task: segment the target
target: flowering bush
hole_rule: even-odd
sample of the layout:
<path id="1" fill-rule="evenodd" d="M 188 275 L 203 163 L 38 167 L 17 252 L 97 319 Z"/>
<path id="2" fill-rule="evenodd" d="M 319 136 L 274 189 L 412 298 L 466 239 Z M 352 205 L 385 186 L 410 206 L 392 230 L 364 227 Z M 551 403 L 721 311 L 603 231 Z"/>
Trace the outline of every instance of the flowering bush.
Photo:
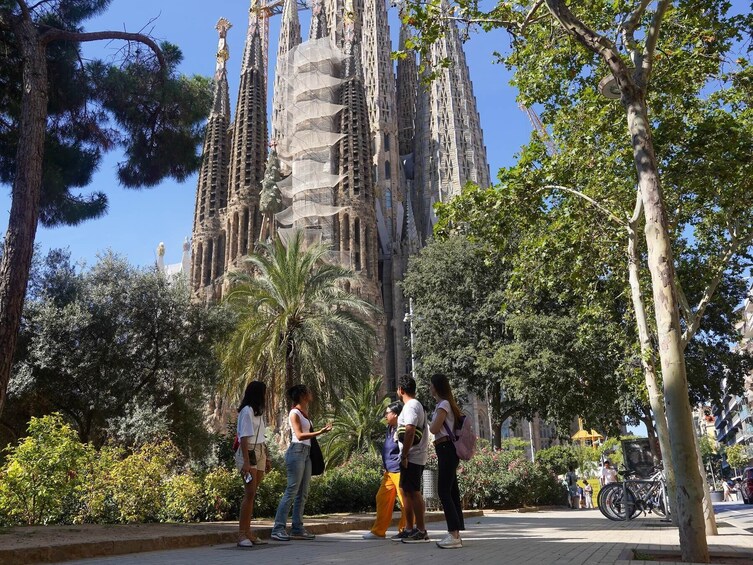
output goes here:
<path id="1" fill-rule="evenodd" d="M 75 431 L 65 423 L 60 415 L 50 415 L 40 418 L 33 418 L 29 426 L 29 434 L 16 446 L 7 450 L 7 460 L 0 473 L 0 524 L 33 524 L 70 523 L 80 504 L 80 494 L 85 482 L 88 463 L 95 451 L 89 446 L 81 443 Z"/>
<path id="2" fill-rule="evenodd" d="M 236 520 L 243 495 L 243 483 L 235 467 L 213 467 L 200 474 L 191 470 L 171 441 L 147 443 L 130 452 L 117 447 L 105 447 L 98 451 L 80 442 L 76 434 L 58 414 L 31 420 L 28 436 L 8 452 L 8 457 L 0 472 L 0 525 L 68 523 L 131 523 L 157 521 Z M 487 442 L 480 441 L 476 455 L 471 461 L 462 462 L 459 469 L 460 490 L 465 508 L 513 507 L 525 505 L 564 503 L 565 491 L 553 474 L 540 465 L 529 463 L 519 450 L 493 451 Z M 345 464 L 329 469 L 322 475 L 312 479 L 306 510 L 309 514 L 373 511 L 382 473 L 381 459 L 373 453 L 355 454 Z M 259 486 L 254 511 L 256 517 L 273 517 L 286 485 L 286 470 L 278 461 Z M 427 468 L 436 468 L 436 456 L 431 449 Z"/>
<path id="3" fill-rule="evenodd" d="M 558 481 L 556 476 L 544 467 L 526 460 L 522 452 L 516 450 L 504 451 L 493 451 L 488 442 L 479 439 L 475 457 L 469 461 L 462 461 L 458 471 L 460 491 L 464 508 L 508 508 L 533 505 L 560 504 L 564 502 L 565 493 L 564 488 Z"/>

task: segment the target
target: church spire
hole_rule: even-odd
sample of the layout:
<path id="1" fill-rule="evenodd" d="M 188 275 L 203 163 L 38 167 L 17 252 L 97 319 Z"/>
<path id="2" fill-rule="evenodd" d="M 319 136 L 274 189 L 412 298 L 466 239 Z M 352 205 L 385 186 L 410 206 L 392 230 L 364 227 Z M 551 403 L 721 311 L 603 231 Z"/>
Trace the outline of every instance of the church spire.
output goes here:
<path id="1" fill-rule="evenodd" d="M 231 263 L 251 250 L 259 235 L 261 216 L 258 208 L 259 196 L 267 155 L 266 81 L 262 33 L 262 16 L 257 7 L 257 0 L 252 0 L 249 15 L 249 26 L 246 41 L 233 129 L 232 155 L 230 164 L 228 225 L 227 260 Z"/>
<path id="2" fill-rule="evenodd" d="M 277 55 L 275 73 L 275 79 L 273 95 L 272 126 L 272 139 L 280 141 L 285 111 L 284 103 L 287 85 L 282 79 L 287 75 L 288 55 L 292 49 L 301 43 L 301 28 L 296 0 L 285 0 L 283 7 Z"/>
<path id="3" fill-rule="evenodd" d="M 439 68 L 439 74 L 427 88 L 420 87 L 416 116 L 416 147 L 420 155 L 416 155 L 415 167 L 417 175 L 415 186 L 424 193 L 414 203 L 423 238 L 430 234 L 433 223 L 433 203 L 440 201 L 446 201 L 459 193 L 464 185 L 469 181 L 487 188 L 490 184 L 490 175 L 477 106 L 469 71 L 456 23 L 450 20 L 447 24 L 447 31 L 432 47 L 428 62 L 430 66 L 435 66 L 445 58 L 451 61 L 450 67 Z M 446 0 L 442 0 L 443 7 L 447 7 Z"/>
<path id="4" fill-rule="evenodd" d="M 320 39 L 326 37 L 329 33 L 328 21 L 326 11 L 324 5 L 324 0 L 313 0 L 312 5 L 312 12 L 309 39 Z"/>
<path id="5" fill-rule="evenodd" d="M 403 24 L 400 29 L 398 50 L 405 56 L 397 61 L 397 79 L 396 83 L 398 111 L 398 138 L 399 152 L 401 156 L 413 153 L 414 149 L 415 120 L 417 89 L 417 69 L 415 52 L 406 48 L 406 42 L 411 37 L 407 27 Z"/>
<path id="6" fill-rule="evenodd" d="M 227 205 L 228 193 L 228 170 L 231 143 L 229 131 L 230 117 L 229 89 L 227 80 L 226 65 L 229 55 L 227 44 L 227 33 L 232 26 L 228 20 L 221 18 L 215 26 L 220 36 L 216 58 L 216 70 L 214 78 L 214 98 L 207 125 L 197 186 L 193 233 L 194 252 L 191 279 L 192 288 L 196 292 L 211 283 L 212 266 L 203 264 L 205 257 L 202 250 L 213 244 L 218 238 L 221 227 L 218 216 Z"/>

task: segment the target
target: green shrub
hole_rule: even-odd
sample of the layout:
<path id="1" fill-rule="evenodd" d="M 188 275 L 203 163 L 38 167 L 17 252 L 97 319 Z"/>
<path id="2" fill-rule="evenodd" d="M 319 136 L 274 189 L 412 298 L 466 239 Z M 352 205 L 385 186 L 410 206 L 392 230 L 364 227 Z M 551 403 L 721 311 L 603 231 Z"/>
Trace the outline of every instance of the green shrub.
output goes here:
<path id="1" fill-rule="evenodd" d="M 261 483 L 258 488 L 254 506 L 254 517 L 274 517 L 278 504 L 287 485 L 287 474 L 284 467 L 275 467 L 269 473 L 265 475 Z M 309 505 L 307 501 L 306 510 L 309 513 Z"/>
<path id="2" fill-rule="evenodd" d="M 160 516 L 161 521 L 169 521 L 192 522 L 200 519 L 204 499 L 202 485 L 200 481 L 191 472 L 172 476 L 164 482 L 163 489 L 164 503 L 161 509 Z"/>
<path id="3" fill-rule="evenodd" d="M 244 490 L 242 481 L 237 470 L 221 466 L 213 469 L 206 474 L 203 481 L 204 505 L 205 509 L 204 513 L 205 519 L 210 521 L 219 520 L 230 520 L 238 517 Z"/>
<path id="4" fill-rule="evenodd" d="M 125 457 L 125 449 L 118 447 L 105 446 L 99 451 L 96 457 L 91 459 L 87 473 L 89 479 L 81 490 L 81 505 L 79 513 L 74 521 L 78 523 L 115 523 L 119 521 L 119 512 L 114 495 L 116 489 L 113 471 L 117 463 Z"/>
<path id="5" fill-rule="evenodd" d="M 561 504 L 565 495 L 564 488 L 553 473 L 541 465 L 532 463 L 518 450 L 500 451 L 493 451 L 488 442 L 479 439 L 476 454 L 472 460 L 461 462 L 458 471 L 460 491 L 464 508 L 508 508 L 535 505 Z"/>
<path id="6" fill-rule="evenodd" d="M 374 453 L 361 453 L 352 455 L 348 461 L 342 465 L 328 470 L 321 476 L 313 478 L 306 509 L 307 514 L 322 514 L 338 512 L 356 512 L 373 511 L 375 507 L 375 497 L 383 475 L 381 458 Z"/>
<path id="7" fill-rule="evenodd" d="M 169 440 L 152 444 L 146 443 L 124 459 L 115 463 L 112 469 L 112 498 L 118 510 L 118 521 L 126 523 L 138 523 L 159 520 L 163 497 L 163 481 L 172 475 L 172 468 L 178 455 L 176 447 Z"/>
<path id="8" fill-rule="evenodd" d="M 0 473 L 0 522 L 6 525 L 19 524 L 37 524 L 70 523 L 79 510 L 80 502 L 80 491 L 85 483 L 87 464 L 94 455 L 94 450 L 87 444 L 81 443 L 76 432 L 65 422 L 59 413 L 37 418 L 32 418 L 29 425 L 29 434 L 17 446 L 7 449 L 7 460 Z"/>

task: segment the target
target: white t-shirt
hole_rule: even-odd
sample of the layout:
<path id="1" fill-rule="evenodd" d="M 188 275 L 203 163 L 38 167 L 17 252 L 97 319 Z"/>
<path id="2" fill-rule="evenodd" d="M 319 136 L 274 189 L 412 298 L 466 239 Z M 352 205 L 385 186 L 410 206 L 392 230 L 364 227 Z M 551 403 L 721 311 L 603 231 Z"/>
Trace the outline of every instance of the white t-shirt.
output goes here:
<path id="1" fill-rule="evenodd" d="M 249 443 L 256 444 L 261 444 L 265 443 L 265 439 L 266 427 L 263 415 L 258 415 L 260 416 L 253 415 L 252 421 L 253 419 L 254 434 Z"/>
<path id="2" fill-rule="evenodd" d="M 405 404 L 398 418 L 398 427 L 406 425 L 413 425 L 422 430 L 423 434 L 419 442 L 414 441 L 408 454 L 408 462 L 420 465 L 425 465 L 428 457 L 428 441 L 429 431 L 426 425 L 426 416 L 423 408 L 420 402 L 415 399 L 410 399 Z"/>
<path id="3" fill-rule="evenodd" d="M 306 433 L 311 431 L 311 423 L 303 414 L 299 409 L 293 408 L 289 414 L 289 420 L 291 428 L 292 436 L 291 443 L 302 443 L 306 445 L 311 445 L 311 439 L 299 440 L 293 430 L 293 422 L 292 417 L 294 413 L 298 415 L 301 426 L 302 431 Z"/>
<path id="4" fill-rule="evenodd" d="M 454 430 L 454 413 L 448 400 L 441 400 L 437 405 L 432 416 L 432 421 L 435 420 L 440 409 L 444 410 L 446 414 L 444 422 L 450 430 Z M 434 436 L 436 440 L 442 437 L 449 437 L 444 424 Z"/>
<path id="5" fill-rule="evenodd" d="M 612 467 L 608 468 L 605 465 L 602 469 L 601 474 L 603 480 L 603 484 L 608 484 L 612 483 L 617 482 L 617 474 L 616 470 Z"/>
<path id="6" fill-rule="evenodd" d="M 237 427 L 237 435 L 239 439 L 245 437 L 250 438 L 249 443 L 253 442 L 255 431 L 253 419 L 253 409 L 249 406 L 244 406 L 238 414 Z"/>

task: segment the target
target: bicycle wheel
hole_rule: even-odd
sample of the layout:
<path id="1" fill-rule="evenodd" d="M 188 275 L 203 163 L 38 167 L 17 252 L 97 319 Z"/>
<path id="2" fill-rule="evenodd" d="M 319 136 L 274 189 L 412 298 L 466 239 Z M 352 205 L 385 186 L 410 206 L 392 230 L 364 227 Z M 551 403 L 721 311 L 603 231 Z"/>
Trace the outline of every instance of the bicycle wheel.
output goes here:
<path id="1" fill-rule="evenodd" d="M 613 520 L 620 520 L 613 511 L 611 500 L 615 497 L 614 491 L 619 492 L 620 497 L 622 493 L 622 483 L 612 483 L 603 487 L 599 492 L 597 499 L 597 505 L 601 513 L 607 518 Z"/>
<path id="2" fill-rule="evenodd" d="M 614 521 L 624 521 L 629 514 L 632 519 L 638 514 L 639 510 L 636 504 L 636 498 L 633 492 L 627 488 L 626 498 L 624 493 L 622 484 L 615 484 L 614 488 L 610 488 L 604 495 L 602 499 L 602 504 L 600 504 L 600 509 L 607 518 Z"/>

